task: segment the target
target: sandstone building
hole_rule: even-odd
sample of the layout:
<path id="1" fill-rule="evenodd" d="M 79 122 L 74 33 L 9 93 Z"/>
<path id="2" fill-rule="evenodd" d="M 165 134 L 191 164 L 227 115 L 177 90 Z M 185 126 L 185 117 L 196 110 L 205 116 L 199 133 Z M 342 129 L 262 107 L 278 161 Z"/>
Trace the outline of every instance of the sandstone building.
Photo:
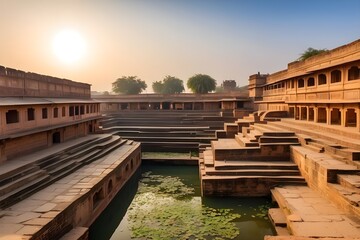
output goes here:
<path id="1" fill-rule="evenodd" d="M 249 81 L 249 96 L 253 98 L 260 111 L 279 110 L 288 111 L 290 116 L 298 120 L 352 128 L 359 132 L 360 130 L 360 110 L 359 106 L 360 100 L 360 40 L 359 40 L 323 53 L 302 61 L 296 61 L 288 64 L 287 69 L 268 75 L 269 76 L 257 74 L 250 76 Z"/>
<path id="2" fill-rule="evenodd" d="M 272 196 L 278 207 L 269 210 L 269 215 L 278 236 L 264 237 L 269 240 L 300 239 L 358 239 L 360 235 L 359 225 L 360 219 L 360 101 L 360 39 L 348 44 L 309 58 L 305 60 L 289 63 L 287 69 L 271 74 L 254 74 L 249 77 L 249 97 L 254 103 L 254 113 L 240 119 L 231 124 L 225 124 L 224 129 L 217 132 L 218 139 L 211 142 L 211 146 L 205 148 L 200 152 L 199 165 L 202 195 L 225 196 Z"/>
<path id="3" fill-rule="evenodd" d="M 140 144 L 111 134 L 103 134 L 99 128 L 101 116 L 99 103 L 91 99 L 90 92 L 90 85 L 63 79 L 7 68 L 0 66 L 0 239 L 59 239 L 63 237 L 73 239 L 87 239 L 89 226 L 100 215 L 117 193 L 136 172 L 141 164 Z"/>
<path id="4" fill-rule="evenodd" d="M 0 66 L 0 162 L 46 147 L 95 132 L 98 127 L 98 122 L 101 117 L 99 104 L 90 98 L 90 85 L 71 81 L 8 68 Z"/>

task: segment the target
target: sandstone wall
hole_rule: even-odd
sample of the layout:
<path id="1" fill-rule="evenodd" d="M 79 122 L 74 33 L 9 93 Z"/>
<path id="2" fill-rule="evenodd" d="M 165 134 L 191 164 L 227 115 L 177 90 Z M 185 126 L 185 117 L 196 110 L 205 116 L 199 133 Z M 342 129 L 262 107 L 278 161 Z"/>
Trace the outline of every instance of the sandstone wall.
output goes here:
<path id="1" fill-rule="evenodd" d="M 74 98 L 90 98 L 90 85 L 85 83 L 75 82 L 70 80 L 53 77 L 30 72 L 26 72 L 19 70 L 3 67 L 5 66 L 0 66 L 0 96 L 13 97 L 19 97 L 17 96 L 26 97 L 51 97 Z"/>

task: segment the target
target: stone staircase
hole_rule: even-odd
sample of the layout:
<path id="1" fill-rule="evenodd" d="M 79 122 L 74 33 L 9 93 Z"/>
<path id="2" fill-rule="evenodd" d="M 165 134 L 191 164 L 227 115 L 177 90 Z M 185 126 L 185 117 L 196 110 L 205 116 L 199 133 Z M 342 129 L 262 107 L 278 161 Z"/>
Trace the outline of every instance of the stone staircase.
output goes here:
<path id="1" fill-rule="evenodd" d="M 108 115 L 101 123 L 104 132 L 118 135 L 122 137 L 136 141 L 141 142 L 143 151 L 164 151 L 187 152 L 190 150 L 197 151 L 200 144 L 208 144 L 211 140 L 215 140 L 215 131 L 223 128 L 224 122 L 231 122 L 235 121 L 235 117 L 224 116 L 218 111 L 203 111 L 199 112 L 189 111 L 129 111 L 127 112 Z"/>
<path id="2" fill-rule="evenodd" d="M 360 221 L 360 166 L 359 162 L 360 158 L 360 134 L 355 132 L 348 132 L 348 129 L 341 129 L 337 127 L 315 124 L 302 121 L 297 121 L 290 119 L 283 119 L 280 121 L 268 122 L 266 126 L 270 129 L 277 129 L 281 128 L 285 131 L 294 131 L 301 145 L 297 145 L 291 147 L 291 157 L 299 168 L 309 186 L 297 189 L 294 187 L 276 188 L 272 190 L 272 195 L 279 205 L 280 209 L 274 209 L 269 212 L 270 217 L 273 221 L 274 226 L 278 235 L 286 236 L 287 235 L 302 236 L 306 239 L 334 237 L 338 238 L 355 239 L 360 235 L 358 228 Z M 326 211 L 318 212 L 320 202 L 325 202 L 321 205 L 326 207 Z"/>
<path id="3" fill-rule="evenodd" d="M 301 169 L 302 174 L 306 179 L 310 187 L 317 190 L 324 196 L 331 196 L 332 201 L 338 206 L 356 216 L 360 219 L 360 133 L 352 132 L 348 132 L 348 129 L 341 129 L 331 126 L 321 126 L 306 122 L 285 119 L 280 122 L 271 122 L 268 126 L 277 127 L 282 126 L 283 129 L 292 130 L 296 131 L 302 146 L 293 147 L 293 157 Z"/>
<path id="4" fill-rule="evenodd" d="M 273 223 L 277 235 L 286 236 L 284 239 L 301 239 L 305 240 L 316 239 L 359 239 L 360 234 L 359 223 L 360 223 L 359 219 L 349 216 L 349 214 L 332 203 L 331 199 L 327 199 L 323 197 L 317 192 L 305 186 L 285 186 L 272 189 L 272 197 L 278 203 L 279 207 L 275 208 L 269 210 L 269 217 Z M 297 236 L 297 238 L 291 238 L 290 235 Z M 269 239 L 283 239 L 281 238 L 275 237 Z"/>
<path id="5" fill-rule="evenodd" d="M 248 118 L 237 122 L 238 129 L 233 138 L 222 138 L 211 142 L 211 147 L 206 147 L 200 155 L 200 170 L 202 190 L 202 195 L 239 196 L 265 196 L 270 194 L 270 189 L 276 186 L 289 184 L 294 185 L 307 185 L 303 177 L 302 177 L 296 164 L 290 160 L 290 146 L 300 145 L 298 138 L 294 132 L 284 130 L 264 124 L 258 124 L 249 116 Z"/>
<path id="6" fill-rule="evenodd" d="M 15 166 L 11 170 L 2 172 L 0 175 L 0 208 L 6 208 L 18 202 L 36 192 L 48 186 L 58 180 L 72 173 L 83 166 L 96 160 L 124 144 L 126 141 L 115 135 L 103 134 L 98 137 L 88 140 L 45 157 L 41 157 L 32 161 L 25 162 L 20 160 L 18 166 L 16 163 L 16 159 L 5 163 L 6 164 Z M 4 164 L 0 167 L 8 168 Z"/>

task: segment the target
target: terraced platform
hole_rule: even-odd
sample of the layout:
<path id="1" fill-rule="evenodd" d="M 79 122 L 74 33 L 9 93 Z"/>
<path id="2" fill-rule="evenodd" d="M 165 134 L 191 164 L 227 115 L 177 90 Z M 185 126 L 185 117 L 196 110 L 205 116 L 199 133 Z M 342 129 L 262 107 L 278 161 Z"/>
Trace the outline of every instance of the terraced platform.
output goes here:
<path id="1" fill-rule="evenodd" d="M 140 164 L 140 156 L 136 162 L 128 157 L 133 154 L 140 155 L 140 144 L 109 134 L 98 134 L 75 139 L 29 155 L 6 162 L 0 166 L 0 239 L 58 239 L 73 228 L 76 238 L 87 234 L 87 227 L 108 203 L 114 194 L 129 177 Z M 108 180 L 131 160 L 131 165 L 127 166 L 127 171 L 121 170 L 120 182 L 111 181 L 111 190 Z M 107 185 L 108 190 L 104 191 L 102 199 L 106 196 L 105 202 L 94 195 L 102 184 Z"/>
<path id="2" fill-rule="evenodd" d="M 208 144 L 215 139 L 215 131 L 223 128 L 225 122 L 234 122 L 236 118 L 223 116 L 219 111 L 153 111 L 149 110 L 147 111 L 127 111 L 122 113 L 107 115 L 101 124 L 104 132 L 118 135 L 125 138 L 141 142 L 143 151 L 169 151 L 182 152 L 197 151 L 200 144 Z"/>
<path id="3" fill-rule="evenodd" d="M 300 145 L 298 138 L 293 131 L 281 131 L 263 126 L 255 128 L 249 117 L 248 119 L 241 121 L 239 132 L 234 135 L 234 138 L 222 138 L 211 142 L 211 146 L 204 149 L 200 156 L 200 170 L 202 189 L 202 195 L 239 196 L 265 196 L 270 194 L 270 189 L 276 186 L 285 184 L 298 185 L 306 185 L 305 179 L 301 175 L 299 170 L 296 164 L 290 160 L 290 146 Z"/>
<path id="4" fill-rule="evenodd" d="M 277 233 L 283 236 L 286 235 L 291 235 L 305 237 L 299 239 L 323 239 L 327 238 L 336 239 L 359 239 L 360 237 L 359 219 L 352 218 L 348 213 L 340 209 L 330 201 L 321 196 L 320 194 L 308 187 L 290 186 L 278 187 L 272 190 L 272 195 L 279 205 L 279 209 L 271 209 L 269 212 L 269 218 L 273 221 Z M 294 239 L 292 238 L 283 238 L 286 239 Z"/>

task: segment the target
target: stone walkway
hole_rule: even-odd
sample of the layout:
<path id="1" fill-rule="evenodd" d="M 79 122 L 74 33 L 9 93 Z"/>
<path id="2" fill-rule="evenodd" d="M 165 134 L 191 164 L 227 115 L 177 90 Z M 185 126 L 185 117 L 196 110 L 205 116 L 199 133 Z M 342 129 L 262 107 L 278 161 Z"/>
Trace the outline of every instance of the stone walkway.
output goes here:
<path id="1" fill-rule="evenodd" d="M 318 193 L 305 186 L 287 186 L 283 187 L 278 187 L 272 190 L 272 194 L 285 214 L 287 226 L 287 228 L 291 234 L 298 237 L 333 238 L 360 239 L 360 219 L 356 219 L 348 215 L 343 211 L 339 209 L 329 201 L 320 196 Z M 301 238 L 293 238 L 289 237 L 279 238 L 277 239 L 303 239 Z"/>
<path id="2" fill-rule="evenodd" d="M 84 195 L 102 179 L 125 159 L 129 153 L 133 151 L 135 143 L 130 142 L 123 145 L 119 148 L 115 150 L 110 154 L 81 168 L 75 172 L 47 187 L 34 194 L 20 202 L 10 207 L 0 211 L 0 240 L 7 240 L 30 239 L 32 235 L 52 220 L 77 199 Z M 53 148 L 46 151 L 54 151 Z M 46 154 L 43 152 L 37 154 Z"/>

